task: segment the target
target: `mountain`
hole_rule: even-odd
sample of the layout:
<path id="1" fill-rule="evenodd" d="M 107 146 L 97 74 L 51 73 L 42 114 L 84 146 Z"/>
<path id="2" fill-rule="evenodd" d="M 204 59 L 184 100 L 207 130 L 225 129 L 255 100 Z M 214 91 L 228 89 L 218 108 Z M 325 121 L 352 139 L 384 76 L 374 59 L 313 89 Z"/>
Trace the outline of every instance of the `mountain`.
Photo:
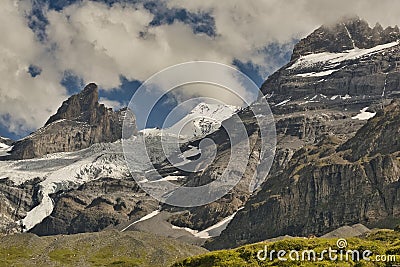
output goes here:
<path id="1" fill-rule="evenodd" d="M 131 116 L 133 133 L 136 134 L 133 114 L 126 109 L 115 112 L 98 104 L 97 86 L 89 83 L 82 92 L 69 98 L 47 122 L 44 127 L 14 145 L 12 157 L 16 158 L 41 155 L 43 151 L 47 151 L 43 156 L 29 159 L 0 161 L 0 196 L 6 208 L 1 211 L 2 222 L 0 231 L 6 233 L 22 231 L 28 231 L 41 235 L 70 234 L 86 232 L 100 231 L 106 228 L 130 224 L 159 209 L 159 203 L 143 192 L 136 182 L 138 180 L 153 179 L 147 171 L 151 168 L 145 156 L 147 154 L 140 145 L 144 137 L 153 164 L 159 164 L 165 161 L 166 156 L 160 143 L 160 138 L 151 138 L 141 135 L 132 140 L 135 151 L 136 173 L 132 175 L 126 165 L 120 139 L 122 120 L 124 116 Z M 219 127 L 221 122 L 236 110 L 234 107 L 201 104 L 190 113 L 190 123 L 202 121 L 210 126 L 207 130 L 212 131 Z M 188 177 L 188 173 L 172 171 L 168 166 L 159 165 L 159 171 L 166 177 Z M 81 139 L 73 141 L 74 146 L 66 146 L 63 142 L 70 144 L 71 138 L 80 134 Z M 194 146 L 183 149 L 183 155 L 187 155 Z M 50 138 L 50 144 L 43 143 Z M 210 221 L 210 227 L 215 222 Z"/>
<path id="2" fill-rule="evenodd" d="M 40 130 L 14 144 L 13 155 L 17 160 L 0 161 L 0 195 L 2 206 L 0 219 L 3 233 L 27 231 L 40 235 L 72 234 L 113 229 L 121 231 L 141 231 L 174 238 L 195 244 L 203 244 L 210 249 L 227 248 L 284 235 L 300 236 L 323 235 L 340 227 L 361 223 L 369 227 L 393 227 L 398 221 L 398 184 L 399 174 L 398 117 L 399 75 L 398 60 L 400 56 L 395 27 L 385 29 L 373 28 L 358 18 L 348 18 L 333 25 L 323 26 L 297 44 L 291 61 L 267 79 L 261 88 L 274 114 L 277 141 L 275 157 L 266 180 L 256 192 L 248 190 L 255 175 L 265 173 L 261 151 L 262 143 L 258 119 L 249 108 L 241 109 L 219 105 L 201 104 L 169 130 L 180 129 L 186 122 L 185 135 L 190 138 L 182 140 L 179 150 L 169 150 L 166 156 L 160 142 L 160 133 L 168 133 L 167 129 L 146 129 L 131 140 L 136 171 L 131 174 L 125 164 L 120 139 L 121 118 L 130 113 L 127 109 L 117 113 L 98 104 L 97 88 L 92 84 L 65 102 Z M 241 178 L 238 184 L 220 199 L 199 207 L 179 208 L 160 203 L 141 190 L 136 182 L 161 183 L 168 181 L 178 185 L 189 187 L 205 185 L 219 178 L 232 159 L 230 178 Z M 250 152 L 231 156 L 233 149 L 241 148 L 244 141 L 232 143 L 224 126 L 243 124 L 247 132 Z M 196 161 L 216 146 L 215 158 L 209 166 Z M 174 167 L 165 157 L 177 159 L 178 165 Z M 213 139 L 213 145 L 204 145 L 203 138 Z M 147 143 L 146 151 L 139 146 L 143 137 Z M 195 168 L 195 172 L 184 171 L 186 167 Z M 260 102 L 255 102 L 252 108 L 260 108 Z M 146 153 L 151 157 L 151 165 L 146 160 Z M 132 133 L 136 134 L 132 116 Z M 248 161 L 237 160 L 244 156 Z M 81 138 L 75 138 L 79 132 Z"/>
<path id="3" fill-rule="evenodd" d="M 315 145 L 304 146 L 294 154 L 291 161 L 281 174 L 272 174 L 261 190 L 246 203 L 245 208 L 236 215 L 233 221 L 217 240 L 210 244 L 210 248 L 215 248 L 255 242 L 280 235 L 322 235 L 341 226 L 362 223 L 370 227 L 394 228 L 399 222 L 400 199 L 396 197 L 400 194 L 399 178 L 400 174 L 400 145 L 397 134 L 400 129 L 400 111 L 399 107 L 400 101 L 396 100 L 363 126 L 354 137 L 342 144 L 333 136 L 329 136 L 324 140 Z M 245 239 L 233 240 L 239 231 Z M 372 148 L 359 147 L 368 144 Z"/>
<path id="4" fill-rule="evenodd" d="M 211 133 L 215 131 L 221 127 L 221 122 L 227 119 L 240 110 L 240 108 L 234 106 L 222 104 L 218 104 L 200 103 L 187 115 L 178 122 L 166 130 L 168 132 L 180 132 L 184 135 L 190 137 L 201 137 Z"/>
<path id="5" fill-rule="evenodd" d="M 345 17 L 334 23 L 322 26 L 296 44 L 291 59 L 292 61 L 297 59 L 302 56 L 313 54 L 326 52 L 331 53 L 339 53 L 356 48 L 363 49 L 369 49 L 384 44 L 394 42 L 400 39 L 400 31 L 397 25 L 393 27 L 389 26 L 385 30 L 378 22 L 372 29 L 365 20 L 363 20 L 356 16 L 351 16 L 349 17 Z"/>
<path id="6" fill-rule="evenodd" d="M 111 108 L 107 108 L 98 102 L 98 89 L 96 84 L 92 83 L 86 86 L 80 93 L 72 96 L 67 100 L 63 102 L 62 106 L 58 109 L 57 113 L 50 117 L 44 126 L 25 138 L 16 142 L 8 159 L 25 159 L 39 157 L 50 153 L 76 151 L 82 149 L 87 148 L 96 143 L 107 142 L 114 142 L 121 139 L 123 118 L 128 116 L 132 122 L 132 134 L 136 134 L 135 117 L 133 113 L 125 108 L 115 112 Z"/>
<path id="7" fill-rule="evenodd" d="M 217 130 L 221 127 L 221 122 L 227 119 L 240 110 L 240 107 L 223 104 L 212 104 L 201 102 L 183 118 L 170 127 L 162 130 L 157 128 L 140 130 L 145 136 L 159 136 L 163 134 L 173 136 L 179 136 L 179 138 L 188 140 L 203 137 Z"/>
<path id="8" fill-rule="evenodd" d="M 309 102 L 312 97 L 321 95 L 326 96 L 320 100 L 328 103 L 342 100 L 339 96 L 361 100 L 368 98 L 375 99 L 400 94 L 399 86 L 400 82 L 400 46 L 399 42 L 400 36 L 398 27 L 382 29 L 379 25 L 369 29 L 368 23 L 358 18 L 344 20 L 334 25 L 322 26 L 295 45 L 293 55 L 289 63 L 269 77 L 264 83 L 261 88 L 264 94 L 271 96 L 270 100 L 276 103 L 286 100 L 299 100 L 307 97 Z M 321 99 L 312 99 L 316 102 Z"/>
<path id="9" fill-rule="evenodd" d="M 267 180 L 259 191 L 253 194 L 221 234 L 206 244 L 208 249 L 217 249 L 236 246 L 278 236 L 289 235 L 297 236 L 322 235 L 339 227 L 358 223 L 362 223 L 369 227 L 387 227 L 392 228 L 399 223 L 399 188 L 400 167 L 398 159 L 400 150 L 398 137 L 399 127 L 398 118 L 400 118 L 398 97 L 400 70 L 397 63 L 400 58 L 399 43 L 390 39 L 390 43 L 381 43 L 377 41 L 363 46 L 358 41 L 354 43 L 364 48 L 346 47 L 338 51 L 328 45 L 341 36 L 338 42 L 342 42 L 343 36 L 338 33 L 324 36 L 332 39 L 328 42 L 323 42 L 314 35 L 326 30 L 328 26 L 323 26 L 295 46 L 294 51 L 305 51 L 304 55 L 294 56 L 290 62 L 268 78 L 261 88 L 271 104 L 275 116 L 278 141 L 274 163 Z M 357 30 L 367 33 L 366 23 L 357 18 L 353 18 L 329 27 L 331 31 L 340 31 L 346 26 L 351 33 Z M 387 29 L 382 32 L 397 32 L 397 27 Z M 298 49 L 306 44 L 310 46 L 306 49 Z"/>

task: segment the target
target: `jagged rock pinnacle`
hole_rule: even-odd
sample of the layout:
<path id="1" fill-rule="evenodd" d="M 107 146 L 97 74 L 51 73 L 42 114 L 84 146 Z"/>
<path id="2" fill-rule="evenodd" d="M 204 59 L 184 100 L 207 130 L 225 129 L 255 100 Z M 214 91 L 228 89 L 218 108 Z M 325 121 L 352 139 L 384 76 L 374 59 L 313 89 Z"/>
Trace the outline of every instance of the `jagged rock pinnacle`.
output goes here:
<path id="1" fill-rule="evenodd" d="M 72 96 L 64 102 L 54 115 L 50 117 L 45 126 L 26 138 L 16 142 L 9 158 L 16 159 L 24 159 L 42 156 L 50 153 L 74 151 L 86 148 L 95 143 L 108 142 L 114 142 L 122 137 L 122 130 L 123 118 L 128 117 L 132 134 L 136 133 L 136 127 L 135 116 L 130 110 L 124 109 L 115 112 L 111 109 L 99 104 L 98 86 L 94 83 L 90 83 L 79 93 Z"/>

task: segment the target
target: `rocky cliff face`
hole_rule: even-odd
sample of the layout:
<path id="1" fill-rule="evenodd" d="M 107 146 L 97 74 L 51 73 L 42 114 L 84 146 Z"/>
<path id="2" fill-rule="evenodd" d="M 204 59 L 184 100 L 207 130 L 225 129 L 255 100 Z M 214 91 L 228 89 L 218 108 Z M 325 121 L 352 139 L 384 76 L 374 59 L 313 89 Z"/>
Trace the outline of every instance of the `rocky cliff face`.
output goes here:
<path id="1" fill-rule="evenodd" d="M 44 126 L 29 136 L 15 143 L 9 158 L 14 159 L 25 159 L 37 157 L 56 152 L 65 152 L 74 151 L 86 148 L 95 143 L 108 142 L 114 142 L 121 138 L 123 117 L 128 116 L 132 122 L 132 133 L 136 134 L 135 117 L 132 112 L 126 109 L 126 108 L 116 112 L 98 103 L 98 86 L 92 83 L 86 86 L 83 91 L 78 94 L 72 96 L 62 104 L 55 115 L 51 116 Z"/>
<path id="2" fill-rule="evenodd" d="M 278 141 L 274 164 L 267 180 L 259 191 L 250 198 L 221 235 L 205 245 L 211 249 L 230 247 L 283 235 L 306 236 L 310 234 L 321 235 L 344 225 L 363 223 L 372 227 L 392 227 L 399 222 L 399 191 L 398 180 L 400 176 L 399 148 L 399 103 L 395 101 L 389 105 L 390 101 L 399 97 L 400 87 L 400 57 L 399 32 L 397 27 L 382 28 L 378 25 L 371 29 L 366 22 L 356 18 L 347 18 L 334 25 L 323 26 L 297 44 L 290 62 L 268 78 L 262 87 L 275 115 Z"/>
<path id="3" fill-rule="evenodd" d="M 399 222 L 400 212 L 400 188 L 399 184 L 400 172 L 400 145 L 398 141 L 400 111 L 399 106 L 400 102 L 396 100 L 360 129 L 355 136 L 342 145 L 340 140 L 333 135 L 328 135 L 318 143 L 314 145 L 307 145 L 296 151 L 288 164 L 281 173 L 272 174 L 260 191 L 247 202 L 244 209 L 239 212 L 221 236 L 208 244 L 208 248 L 215 249 L 226 247 L 232 247 L 247 243 L 255 242 L 276 236 L 287 235 L 307 236 L 311 234 L 321 235 L 341 226 L 362 223 L 371 227 L 393 227 Z M 367 149 L 359 144 L 369 145 L 372 149 Z"/>
<path id="4" fill-rule="evenodd" d="M 75 189 L 66 191 L 61 191 L 54 195 L 55 208 L 50 216 L 46 218 L 39 224 L 30 231 L 36 234 L 41 235 L 70 234 L 88 232 L 97 232 L 109 227 L 137 220 L 158 208 L 158 202 L 142 191 L 132 178 L 126 179 L 101 178 L 101 179 L 89 182 Z"/>
<path id="5" fill-rule="evenodd" d="M 21 219 L 26 216 L 27 212 L 33 208 L 39 202 L 38 193 L 38 184 L 41 180 L 38 178 L 33 179 L 24 183 L 17 185 L 5 178 L 2 179 L 0 179 L 0 233 L 7 234 L 15 233 L 21 231 L 22 229 L 21 225 L 17 222 Z"/>

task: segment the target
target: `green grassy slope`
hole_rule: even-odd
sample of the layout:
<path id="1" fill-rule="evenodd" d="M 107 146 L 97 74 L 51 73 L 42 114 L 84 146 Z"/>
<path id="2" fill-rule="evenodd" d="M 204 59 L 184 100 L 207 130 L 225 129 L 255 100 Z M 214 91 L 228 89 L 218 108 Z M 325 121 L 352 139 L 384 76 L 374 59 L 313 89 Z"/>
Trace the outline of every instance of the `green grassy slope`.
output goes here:
<path id="1" fill-rule="evenodd" d="M 167 266 L 180 259 L 207 252 L 207 250 L 171 239 L 141 232 L 129 231 L 123 233 L 116 231 L 102 231 L 104 232 L 69 235 L 61 235 L 57 236 L 41 237 L 31 234 L 19 234 L 0 237 L 0 266 L 153 266 Z"/>
<path id="2" fill-rule="evenodd" d="M 269 252 L 274 251 L 284 250 L 288 253 L 292 250 L 300 251 L 300 260 L 302 250 L 314 250 L 320 254 L 322 250 L 331 248 L 338 250 L 336 243 L 338 239 L 330 238 L 314 238 L 310 239 L 302 238 L 296 238 L 288 239 L 272 242 L 262 242 L 243 246 L 235 249 L 215 251 L 203 255 L 191 257 L 173 264 L 174 267 L 183 267 L 200 266 L 205 267 L 210 266 L 250 266 L 329 266 L 400 266 L 400 232 L 388 230 L 382 230 L 371 233 L 364 238 L 350 238 L 346 240 L 348 244 L 343 253 L 341 262 L 338 254 L 338 260 L 331 261 L 328 254 L 324 255 L 323 260 L 307 261 L 308 254 L 305 254 L 306 261 L 294 261 L 289 259 L 289 253 L 284 256 L 288 261 L 281 261 L 277 259 L 277 251 L 274 255 L 274 259 L 270 262 L 269 257 L 265 260 L 258 260 L 257 255 L 258 251 L 264 249 L 266 245 Z M 361 254 L 365 249 L 374 252 L 369 261 L 362 260 L 362 253 L 359 261 L 353 261 L 350 253 L 348 257 L 350 259 L 346 261 L 346 250 L 359 250 Z M 384 262 L 377 262 L 375 256 L 377 255 L 396 255 L 396 261 Z M 296 254 L 292 254 L 294 258 Z M 317 254 L 317 258 L 321 256 Z"/>

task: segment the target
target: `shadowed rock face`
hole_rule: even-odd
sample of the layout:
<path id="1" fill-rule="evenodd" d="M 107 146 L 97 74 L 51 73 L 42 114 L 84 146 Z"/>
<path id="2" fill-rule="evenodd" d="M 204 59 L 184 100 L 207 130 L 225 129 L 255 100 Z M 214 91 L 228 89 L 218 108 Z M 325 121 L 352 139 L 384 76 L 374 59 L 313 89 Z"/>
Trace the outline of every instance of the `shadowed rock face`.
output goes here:
<path id="1" fill-rule="evenodd" d="M 40 224 L 36 225 L 30 232 L 41 235 L 69 234 L 100 231 L 107 227 L 125 223 L 137 220 L 158 208 L 158 202 L 143 192 L 132 178 L 124 179 L 101 178 L 101 179 L 89 182 L 76 189 L 70 190 L 66 192 L 61 191 L 53 195 L 55 207 L 51 215 L 43 220 Z"/>
<path id="2" fill-rule="evenodd" d="M 129 118 L 132 129 L 132 133 L 136 134 L 135 116 L 131 111 L 125 108 L 115 112 L 110 108 L 108 108 L 98 102 L 98 89 L 96 84 L 92 83 L 86 86 L 82 92 L 72 96 L 62 104 L 55 115 L 51 116 L 44 126 L 29 136 L 15 143 L 11 153 L 10 159 L 25 159 L 43 156 L 50 153 L 75 151 L 86 148 L 95 143 L 108 142 L 114 142 L 122 137 L 122 124 L 125 117 Z"/>

